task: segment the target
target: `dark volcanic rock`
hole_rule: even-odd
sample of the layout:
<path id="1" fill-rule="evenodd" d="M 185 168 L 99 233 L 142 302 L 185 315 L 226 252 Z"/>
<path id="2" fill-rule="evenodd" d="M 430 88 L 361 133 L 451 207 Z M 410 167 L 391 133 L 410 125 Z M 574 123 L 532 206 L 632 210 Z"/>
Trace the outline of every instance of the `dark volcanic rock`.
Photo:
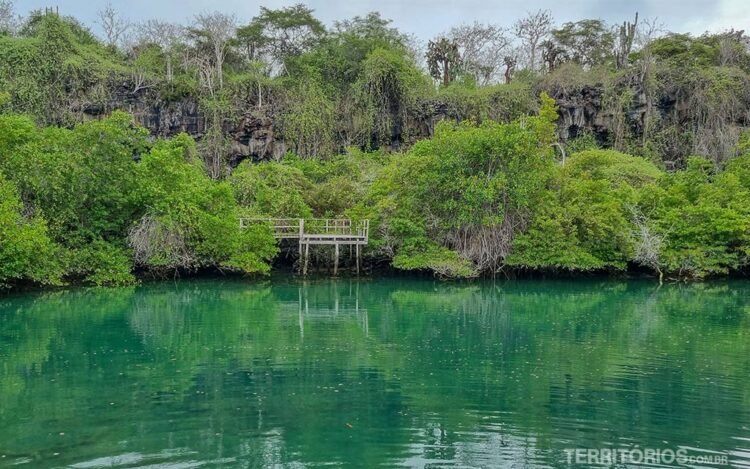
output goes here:
<path id="1" fill-rule="evenodd" d="M 111 100 L 105 105 L 87 104 L 79 110 L 92 117 L 100 117 L 114 110 L 122 110 L 132 114 L 136 122 L 146 128 L 154 137 L 170 137 L 183 132 L 200 141 L 206 131 L 207 120 L 196 99 L 192 97 L 186 97 L 173 101 L 167 101 L 159 97 L 148 89 L 144 89 L 134 92 L 129 83 L 123 83 L 113 93 Z M 224 130 L 231 140 L 230 162 L 235 165 L 248 157 L 255 160 L 278 159 L 286 152 L 286 145 L 280 140 L 274 126 L 274 121 L 268 109 L 253 109 L 242 115 L 239 119 L 225 123 Z"/>
<path id="2" fill-rule="evenodd" d="M 279 159 L 285 154 L 287 149 L 285 143 L 276 137 L 273 120 L 267 111 L 261 109 L 245 113 L 236 127 L 229 132 L 232 137 L 231 159 L 232 163 L 238 163 L 244 159 L 251 158 L 255 160 L 274 159 Z"/>
<path id="3" fill-rule="evenodd" d="M 558 132 L 561 140 L 566 141 L 576 137 L 585 132 L 593 132 L 597 138 L 603 141 L 607 139 L 611 122 L 611 116 L 602 113 L 602 107 L 603 87 L 585 87 L 579 91 L 568 94 L 558 93 L 552 96 L 556 101 L 559 108 L 560 119 L 558 123 Z"/>
<path id="4" fill-rule="evenodd" d="M 184 132 L 199 141 L 206 132 L 206 119 L 196 99 L 188 96 L 170 102 L 161 98 L 155 92 L 147 88 L 133 92 L 132 84 L 122 83 L 113 93 L 112 99 L 105 105 L 86 104 L 79 110 L 90 116 L 100 116 L 117 109 L 131 113 L 139 124 L 148 129 L 153 136 L 168 137 Z M 229 160 L 232 167 L 249 158 L 255 161 L 279 159 L 289 150 L 280 133 L 276 124 L 274 109 L 270 106 L 259 108 L 249 105 L 238 117 L 224 123 L 224 132 L 231 140 Z M 585 133 L 592 133 L 600 143 L 608 144 L 616 122 L 614 112 L 606 110 L 603 86 L 585 86 L 575 91 L 547 90 L 556 101 L 559 108 L 558 134 L 561 141 L 567 141 Z M 438 120 L 458 118 L 452 115 L 447 103 L 433 102 L 412 117 L 411 125 L 417 130 L 403 143 L 400 126 L 394 126 L 390 144 L 381 146 L 387 151 L 397 151 L 404 144 L 409 145 L 418 139 L 430 137 Z M 635 91 L 632 101 L 625 111 L 625 123 L 637 136 L 642 131 L 647 105 L 645 95 L 637 85 L 629 84 Z M 656 105 L 664 115 L 678 111 L 676 100 L 664 97 Z"/>

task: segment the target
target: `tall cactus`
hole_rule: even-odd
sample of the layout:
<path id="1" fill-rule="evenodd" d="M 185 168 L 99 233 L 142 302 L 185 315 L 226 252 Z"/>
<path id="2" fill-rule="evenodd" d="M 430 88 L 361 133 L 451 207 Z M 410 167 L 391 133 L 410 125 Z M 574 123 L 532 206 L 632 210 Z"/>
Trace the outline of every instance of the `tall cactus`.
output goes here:
<path id="1" fill-rule="evenodd" d="M 619 28 L 618 41 L 615 52 L 615 58 L 617 67 L 622 68 L 628 64 L 628 57 L 632 49 L 638 21 L 638 14 L 636 11 L 634 22 L 625 21 Z"/>

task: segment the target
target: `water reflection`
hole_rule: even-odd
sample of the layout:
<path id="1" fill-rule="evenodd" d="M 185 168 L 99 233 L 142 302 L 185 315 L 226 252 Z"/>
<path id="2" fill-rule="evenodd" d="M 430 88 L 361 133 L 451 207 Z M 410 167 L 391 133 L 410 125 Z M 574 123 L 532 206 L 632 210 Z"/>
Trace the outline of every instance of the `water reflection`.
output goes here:
<path id="1" fill-rule="evenodd" d="M 451 284 L 400 279 L 380 281 L 236 282 L 203 281 L 155 284 L 133 289 L 86 289 L 45 294 L 13 295 L 0 299 L 0 464 L 17 463 L 33 467 L 195 467 L 254 467 L 270 465 L 435 466 L 565 465 L 565 448 L 633 447 L 690 448 L 690 452 L 714 451 L 730 456 L 736 465 L 750 464 L 750 287 L 742 283 L 656 286 L 643 282 L 538 282 Z"/>
<path id="2" fill-rule="evenodd" d="M 338 281 L 315 284 L 312 288 L 309 281 L 302 281 L 297 287 L 297 300 L 279 300 L 281 313 L 285 315 L 296 314 L 301 338 L 304 338 L 304 325 L 306 320 L 327 321 L 357 321 L 360 325 L 365 336 L 369 336 L 367 309 L 364 305 L 360 308 L 360 283 L 352 280 Z"/>

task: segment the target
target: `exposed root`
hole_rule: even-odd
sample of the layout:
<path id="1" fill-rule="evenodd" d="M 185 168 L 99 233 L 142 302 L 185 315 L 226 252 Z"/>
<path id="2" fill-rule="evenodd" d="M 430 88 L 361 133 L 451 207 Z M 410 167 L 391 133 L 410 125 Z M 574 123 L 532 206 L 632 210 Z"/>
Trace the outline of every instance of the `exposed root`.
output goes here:
<path id="1" fill-rule="evenodd" d="M 501 269 L 507 256 L 511 253 L 512 244 L 515 234 L 522 230 L 524 224 L 522 218 L 511 216 L 506 216 L 501 224 L 488 226 L 465 226 L 451 232 L 446 239 L 448 245 L 462 256 L 475 264 L 478 271 L 496 273 Z"/>
<path id="2" fill-rule="evenodd" d="M 130 231 L 128 237 L 128 243 L 134 249 L 135 264 L 152 268 L 174 269 L 185 268 L 195 267 L 196 260 L 188 248 L 185 239 L 185 233 L 179 226 L 172 224 L 166 224 L 152 215 L 145 215 Z"/>

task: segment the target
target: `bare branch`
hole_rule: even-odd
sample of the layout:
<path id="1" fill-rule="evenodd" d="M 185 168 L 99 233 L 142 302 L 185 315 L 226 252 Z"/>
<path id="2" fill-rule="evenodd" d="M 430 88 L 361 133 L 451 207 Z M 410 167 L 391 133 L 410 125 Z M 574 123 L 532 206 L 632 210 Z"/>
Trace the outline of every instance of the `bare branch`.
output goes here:
<path id="1" fill-rule="evenodd" d="M 138 36 L 138 40 L 141 44 L 148 43 L 158 45 L 164 54 L 166 63 L 166 78 L 168 82 L 172 81 L 174 76 L 173 65 L 178 48 L 185 36 L 185 29 L 180 25 L 152 19 L 139 24 L 137 28 Z"/>
<path id="2" fill-rule="evenodd" d="M 517 21 L 513 27 L 514 34 L 523 42 L 529 57 L 529 68 L 532 70 L 537 70 L 537 62 L 536 60 L 538 47 L 541 41 L 550 34 L 553 24 L 553 18 L 550 11 L 546 10 L 539 10 L 535 13 L 528 13 L 526 17 Z"/>
<path id="3" fill-rule="evenodd" d="M 195 25 L 192 32 L 199 40 L 204 41 L 209 47 L 213 53 L 212 61 L 214 78 L 219 88 L 223 88 L 223 66 L 228 46 L 230 41 L 234 35 L 236 28 L 236 21 L 234 17 L 229 15 L 218 12 L 198 14 L 195 18 Z"/>
<path id="4" fill-rule="evenodd" d="M 510 41 L 501 27 L 495 25 L 476 23 L 469 25 L 464 25 L 452 28 L 448 36 L 458 45 L 459 53 L 462 58 L 464 72 L 470 74 L 478 84 L 484 85 L 499 81 L 507 50 L 510 45 Z"/>
<path id="5" fill-rule="evenodd" d="M 0 33 L 11 34 L 16 34 L 21 23 L 21 16 L 16 15 L 13 2 L 9 0 L 0 0 Z"/>
<path id="6" fill-rule="evenodd" d="M 107 3 L 103 9 L 97 12 L 98 19 L 97 23 L 102 27 L 106 44 L 113 47 L 117 46 L 124 37 L 131 25 L 127 20 L 123 18 L 114 8 L 111 3 Z"/>

